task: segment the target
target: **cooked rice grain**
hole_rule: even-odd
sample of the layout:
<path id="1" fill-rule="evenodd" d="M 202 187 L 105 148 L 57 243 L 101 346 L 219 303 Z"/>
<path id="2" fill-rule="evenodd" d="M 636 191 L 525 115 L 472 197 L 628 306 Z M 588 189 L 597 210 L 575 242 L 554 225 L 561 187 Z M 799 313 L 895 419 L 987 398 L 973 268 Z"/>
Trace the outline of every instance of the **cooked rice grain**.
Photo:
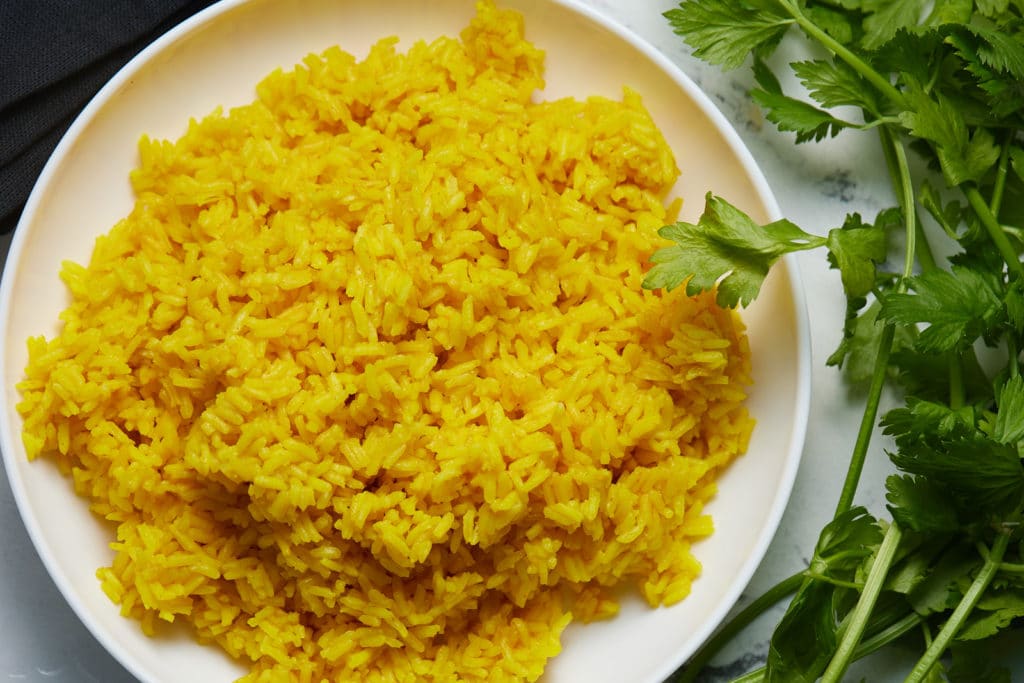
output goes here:
<path id="1" fill-rule="evenodd" d="M 623 98 L 530 102 L 542 84 L 542 53 L 523 39 L 521 18 L 484 2 L 460 39 L 440 38 L 399 53 L 394 40 L 382 40 L 361 63 L 335 47 L 259 84 L 257 102 L 194 122 L 177 142 L 142 139 L 134 210 L 97 243 L 88 268 L 67 262 L 61 274 L 73 297 L 58 337 L 29 339 L 30 360 L 21 386 L 26 450 L 56 460 L 98 515 L 116 524 L 115 560 L 97 573 L 107 594 L 152 634 L 161 620 L 189 622 L 198 636 L 253 664 L 247 681 L 493 681 L 538 679 L 570 619 L 591 620 L 616 613 L 616 586 L 635 585 L 652 606 L 684 599 L 700 569 L 689 548 L 713 529 L 702 508 L 715 491 L 715 473 L 745 449 L 752 424 L 742 404 L 751 376 L 742 323 L 707 297 L 642 291 L 643 264 L 659 243 L 655 230 L 671 218 L 662 200 L 678 174 L 673 156 L 634 92 Z"/>

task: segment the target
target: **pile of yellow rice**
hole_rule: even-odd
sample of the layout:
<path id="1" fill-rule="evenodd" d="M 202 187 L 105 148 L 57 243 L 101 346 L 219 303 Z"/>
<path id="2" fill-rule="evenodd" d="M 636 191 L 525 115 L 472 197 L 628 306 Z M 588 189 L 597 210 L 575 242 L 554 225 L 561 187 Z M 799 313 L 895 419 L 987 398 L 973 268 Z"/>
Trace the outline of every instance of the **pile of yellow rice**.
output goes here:
<path id="1" fill-rule="evenodd" d="M 745 449 L 753 422 L 742 405 L 750 378 L 749 351 L 740 320 L 708 297 L 643 291 L 640 284 L 660 226 L 673 218 L 663 199 L 677 176 L 675 159 L 638 98 L 530 101 L 543 84 L 543 53 L 524 40 L 521 17 L 483 2 L 461 39 L 441 38 L 398 53 L 395 40 L 382 40 L 361 63 L 336 47 L 259 83 L 257 102 L 193 122 L 177 142 L 142 139 L 133 212 L 97 241 L 89 267 L 66 263 L 61 276 L 74 296 L 55 339 L 32 338 L 20 406 L 28 455 L 55 459 L 99 516 L 116 524 L 115 560 L 97 573 L 108 596 L 152 634 L 162 620 L 187 622 L 198 637 L 253 665 L 247 681 L 534 681 L 540 676 L 568 622 L 613 616 L 620 586 L 634 586 L 652 606 L 682 600 L 700 570 L 690 545 L 713 530 L 701 507 L 714 493 L 715 473 Z"/>

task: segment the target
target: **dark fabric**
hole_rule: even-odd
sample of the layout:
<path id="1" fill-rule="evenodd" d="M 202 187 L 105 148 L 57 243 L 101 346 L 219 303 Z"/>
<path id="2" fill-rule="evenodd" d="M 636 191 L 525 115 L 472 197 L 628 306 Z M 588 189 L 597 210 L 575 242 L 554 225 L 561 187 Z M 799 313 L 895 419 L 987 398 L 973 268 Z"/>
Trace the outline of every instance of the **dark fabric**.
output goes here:
<path id="1" fill-rule="evenodd" d="M 76 116 L 98 90 L 128 61 L 147 45 L 178 23 L 214 2 L 209 0 L 0 0 L 0 233 L 13 229 L 26 199 L 48 157 Z"/>

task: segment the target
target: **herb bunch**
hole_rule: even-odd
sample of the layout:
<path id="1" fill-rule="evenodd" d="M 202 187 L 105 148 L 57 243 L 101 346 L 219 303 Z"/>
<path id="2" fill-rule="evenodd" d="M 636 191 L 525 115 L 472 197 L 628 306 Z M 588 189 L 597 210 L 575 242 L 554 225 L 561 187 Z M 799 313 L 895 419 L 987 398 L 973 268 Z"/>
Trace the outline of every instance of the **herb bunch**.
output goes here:
<path id="1" fill-rule="evenodd" d="M 855 213 L 820 237 L 784 219 L 761 226 L 719 196 L 710 195 L 697 224 L 679 222 L 660 231 L 674 244 L 654 254 L 646 288 L 685 287 L 689 293 L 715 288 L 722 306 L 746 305 L 755 298 L 770 267 L 784 254 L 822 247 L 839 273 L 847 303 L 842 341 L 827 363 L 841 367 L 850 381 L 866 384 L 864 413 L 834 517 L 822 530 L 808 568 L 774 587 L 729 622 L 672 680 L 691 682 L 719 648 L 761 612 L 792 594 L 787 610 L 775 629 L 765 667 L 739 678 L 743 681 L 841 681 L 851 662 L 898 641 L 921 652 L 906 681 L 1010 681 L 1010 673 L 988 655 L 995 637 L 1020 627 L 1024 613 L 1024 466 L 1024 381 L 1019 363 L 1024 335 L 1024 269 L 1020 257 L 1024 233 L 1024 0 L 687 0 L 665 16 L 698 57 L 729 70 L 750 64 L 756 85 L 751 94 L 779 130 L 794 133 L 796 143 L 816 142 L 844 131 L 878 136 L 897 204 L 868 221 Z M 885 483 L 890 519 L 877 518 L 853 502 L 870 440 L 879 428 L 892 438 L 891 460 L 897 471 Z M 766 61 L 785 37 L 805 41 L 824 56 L 788 65 L 807 95 L 788 95 Z M 887 383 L 900 390 L 900 406 L 879 417 L 880 396 Z M 889 244 L 903 247 L 902 272 L 885 272 Z M 952 253 L 940 262 L 932 254 Z"/>

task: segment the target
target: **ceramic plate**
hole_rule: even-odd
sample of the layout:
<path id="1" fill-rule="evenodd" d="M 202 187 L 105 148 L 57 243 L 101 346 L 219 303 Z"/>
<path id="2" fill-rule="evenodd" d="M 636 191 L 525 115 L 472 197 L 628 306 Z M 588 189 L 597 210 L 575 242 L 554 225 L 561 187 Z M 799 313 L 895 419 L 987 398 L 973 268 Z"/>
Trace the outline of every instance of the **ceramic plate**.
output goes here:
<path id="1" fill-rule="evenodd" d="M 24 522 L 50 574 L 76 613 L 104 646 L 141 681 L 162 683 L 227 682 L 244 672 L 216 649 L 199 646 L 184 632 L 154 639 L 144 636 L 136 622 L 123 618 L 101 591 L 94 570 L 110 561 L 110 530 L 90 515 L 67 481 L 48 462 L 27 463 L 21 441 L 16 388 L 26 361 L 25 339 L 33 335 L 54 335 L 68 296 L 58 277 L 62 259 L 87 262 L 95 237 L 107 231 L 133 204 L 127 175 L 136 162 L 139 135 L 175 139 L 183 133 L 190 117 L 201 118 L 218 106 L 227 108 L 254 100 L 254 85 L 275 67 L 290 67 L 306 55 L 336 44 L 360 58 L 381 37 L 397 35 L 402 50 L 416 40 L 457 34 L 475 13 L 472 0 L 227 0 L 186 21 L 139 55 L 104 88 L 72 126 L 39 179 L 14 238 L 0 292 L 0 360 L 4 386 L 0 402 L 0 433 L 5 464 Z M 804 304 L 794 263 L 786 260 L 768 278 L 760 298 L 746 312 L 756 378 L 748 406 L 758 422 L 749 450 L 720 480 L 719 494 L 709 507 L 717 532 L 694 549 L 705 570 L 688 598 L 672 608 L 650 609 L 638 599 L 628 599 L 616 619 L 585 626 L 572 625 L 564 635 L 564 651 L 548 665 L 546 683 L 643 681 L 658 683 L 700 646 L 735 602 L 763 556 L 779 522 L 797 470 L 808 409 L 810 351 Z M 603 95 L 619 99 L 624 84 L 639 92 L 676 154 L 682 173 L 675 191 L 684 200 L 683 217 L 695 221 L 707 190 L 714 190 L 764 222 L 778 217 L 778 208 L 761 173 L 729 124 L 696 86 L 663 55 L 597 13 L 566 0 L 506 0 L 500 4 L 524 13 L 528 37 L 547 52 L 545 97 Z"/>

